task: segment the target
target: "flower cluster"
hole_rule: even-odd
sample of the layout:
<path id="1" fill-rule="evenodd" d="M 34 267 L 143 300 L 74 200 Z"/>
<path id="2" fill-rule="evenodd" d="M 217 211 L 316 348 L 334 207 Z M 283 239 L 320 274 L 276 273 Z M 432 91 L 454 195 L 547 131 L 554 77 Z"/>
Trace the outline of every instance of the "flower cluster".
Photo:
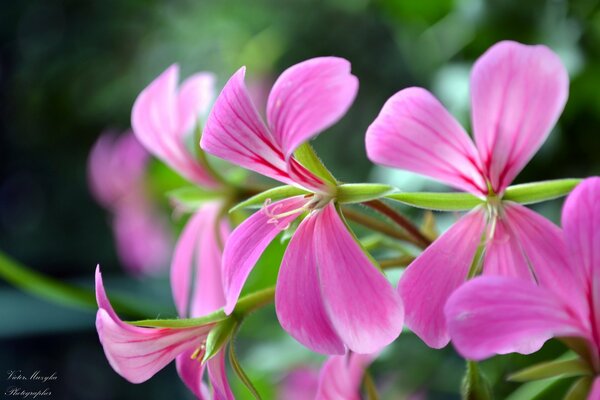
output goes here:
<path id="1" fill-rule="evenodd" d="M 510 184 L 544 142 L 560 116 L 568 96 L 568 74 L 557 56 L 547 48 L 504 41 L 493 46 L 474 65 L 471 78 L 473 140 L 435 97 L 423 88 L 407 88 L 390 97 L 366 132 L 366 155 L 375 163 L 423 174 L 467 193 L 407 194 L 383 184 L 342 184 L 326 169 L 308 142 L 340 120 L 353 103 L 359 89 L 347 59 L 322 56 L 296 64 L 282 73 L 269 92 L 264 119 L 254 106 L 244 80 L 245 68 L 236 71 L 213 103 L 215 78 L 211 73 L 197 73 L 178 86 L 178 67 L 172 65 L 139 95 L 132 110 L 132 130 L 142 146 L 202 191 L 175 248 L 170 270 L 171 286 L 179 319 L 123 322 L 112 308 L 105 293 L 99 269 L 96 274 L 97 329 L 107 357 L 114 370 L 133 383 L 145 381 L 174 359 L 181 378 L 197 398 L 233 399 L 224 358 L 228 347 L 233 368 L 239 370 L 232 341 L 246 314 L 274 299 L 278 321 L 287 333 L 310 350 L 330 356 L 318 378 L 303 374 L 307 392 L 299 396 L 289 384 L 284 398 L 359 399 L 365 368 L 401 334 L 404 323 L 432 348 L 442 348 L 451 341 L 465 358 L 476 360 L 508 352 L 532 353 L 551 337 L 578 337 L 586 344 L 577 348 L 585 365 L 584 384 L 592 399 L 600 396 L 600 368 L 600 230 L 600 179 L 594 177 L 580 184 L 566 202 L 561 228 L 523 205 L 567 194 L 578 181 L 554 181 L 515 187 Z M 357 237 L 347 219 L 424 250 L 419 255 L 403 254 L 397 259 L 411 261 L 395 289 L 383 272 L 386 264 L 375 259 Z M 383 201 L 384 197 L 425 208 L 469 211 L 434 242 L 394 208 Z M 275 287 L 241 297 L 245 283 L 267 246 L 283 232 L 288 240 Z M 98 178 L 107 163 L 93 150 L 90 166 L 93 190 L 104 205 L 130 192 L 139 168 L 123 164 L 113 183 Z M 230 179 L 209 155 L 280 182 L 285 185 L 263 191 L 245 181 Z M 385 221 L 347 207 L 360 202 L 389 217 Z M 263 204 L 261 208 L 243 219 L 231 217 L 243 207 Z M 123 157 L 134 165 L 136 154 Z M 210 387 L 202 380 L 206 367 Z M 234 214 L 227 211 L 237 203 Z"/>

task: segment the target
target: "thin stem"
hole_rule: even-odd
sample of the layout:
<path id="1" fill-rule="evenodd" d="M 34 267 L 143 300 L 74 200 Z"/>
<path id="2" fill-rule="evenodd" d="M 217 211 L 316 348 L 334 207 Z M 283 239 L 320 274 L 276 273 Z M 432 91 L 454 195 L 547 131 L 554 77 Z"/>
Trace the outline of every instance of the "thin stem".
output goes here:
<path id="1" fill-rule="evenodd" d="M 362 203 L 387 217 L 407 231 L 410 236 L 416 240 L 412 241 L 421 248 L 425 248 L 431 244 L 431 240 L 421 233 L 421 231 L 409 220 L 393 208 L 389 206 L 381 200 L 374 200 Z"/>
<path id="2" fill-rule="evenodd" d="M 385 222 L 356 211 L 348 207 L 343 207 L 343 213 L 345 217 L 352 221 L 378 232 L 397 239 L 414 243 L 413 239 L 405 233 L 396 229 Z"/>
<path id="3" fill-rule="evenodd" d="M 273 286 L 250 294 L 243 297 L 239 299 L 236 305 L 235 309 L 233 313 L 237 316 L 242 317 L 274 301 L 275 287 Z"/>
<path id="4" fill-rule="evenodd" d="M 412 256 L 402 256 L 394 258 L 381 260 L 379 262 L 380 267 L 385 270 L 385 269 L 389 269 L 397 267 L 405 267 L 409 265 L 415 258 Z"/>

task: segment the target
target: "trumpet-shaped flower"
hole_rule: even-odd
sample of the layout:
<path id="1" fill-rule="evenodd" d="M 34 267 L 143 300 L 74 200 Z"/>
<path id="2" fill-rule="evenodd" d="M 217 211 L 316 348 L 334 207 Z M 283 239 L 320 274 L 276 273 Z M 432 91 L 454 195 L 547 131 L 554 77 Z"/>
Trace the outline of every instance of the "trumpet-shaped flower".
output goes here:
<path id="1" fill-rule="evenodd" d="M 262 210 L 251 216 L 234 230 L 226 243 L 223 256 L 223 276 L 226 298 L 226 313 L 232 312 L 245 282 L 256 262 L 269 243 L 295 220 L 308 213 L 296 230 L 284 255 L 277 282 L 275 295 L 276 311 L 281 324 L 295 339 L 316 352 L 340 355 L 348 349 L 358 353 L 370 353 L 388 344 L 398 336 L 402 328 L 403 312 L 399 298 L 382 274 L 365 254 L 345 225 L 335 206 L 335 184 L 312 173 L 294 157 L 295 150 L 302 144 L 339 120 L 351 105 L 358 88 L 358 81 L 350 72 L 350 65 L 346 60 L 333 57 L 309 59 L 282 72 L 269 94 L 265 125 L 251 101 L 244 80 L 244 67 L 237 71 L 224 87 L 209 116 L 201 141 L 201 147 L 209 153 L 282 182 L 298 186 L 313 193 L 307 195 L 291 197 L 272 203 L 267 202 Z"/>
<path id="2" fill-rule="evenodd" d="M 600 177 L 585 179 L 569 196 L 563 209 L 562 222 L 569 261 L 556 270 L 557 279 L 552 282 L 541 281 L 537 286 L 535 282 L 506 277 L 483 276 L 474 279 L 457 290 L 449 299 L 445 309 L 450 332 L 454 345 L 461 354 L 470 359 L 481 360 L 496 354 L 515 352 L 528 354 L 537 351 L 550 337 L 579 337 L 587 343 L 588 351 L 586 358 L 596 376 L 589 399 L 600 399 Z"/>
<path id="3" fill-rule="evenodd" d="M 474 144 L 465 131 L 433 95 L 421 88 L 410 88 L 400 91 L 387 101 L 379 115 L 366 132 L 367 155 L 374 162 L 419 173 L 466 191 L 486 200 L 486 205 L 475 209 L 463 217 L 428 248 L 407 268 L 399 283 L 399 291 L 407 309 L 406 322 L 429 346 L 437 348 L 445 346 L 449 340 L 443 309 L 446 299 L 467 277 L 479 244 L 484 240 L 483 274 L 520 277 L 542 281 L 555 279 L 552 265 L 565 262 L 558 228 L 537 214 L 518 204 L 501 200 L 506 188 L 544 142 L 563 109 L 568 93 L 568 78 L 566 70 L 556 55 L 545 46 L 528 46 L 508 41 L 495 44 L 474 65 L 471 77 L 472 124 L 474 133 Z"/>

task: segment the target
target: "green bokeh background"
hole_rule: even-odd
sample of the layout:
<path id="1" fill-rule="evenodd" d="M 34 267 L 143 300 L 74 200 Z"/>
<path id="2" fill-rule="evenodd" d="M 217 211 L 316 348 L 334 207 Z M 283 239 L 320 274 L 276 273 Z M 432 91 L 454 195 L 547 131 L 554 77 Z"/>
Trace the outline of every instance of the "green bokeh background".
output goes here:
<path id="1" fill-rule="evenodd" d="M 350 182 L 371 180 L 391 182 L 407 190 L 440 188 L 413 175 L 373 167 L 364 154 L 364 132 L 387 98 L 406 86 L 423 86 L 434 92 L 465 126 L 469 126 L 468 78 L 472 62 L 490 46 L 503 39 L 546 44 L 559 54 L 568 68 L 571 79 L 570 96 L 564 114 L 544 147 L 517 178 L 518 182 L 600 174 L 600 8 L 597 1 L 482 1 L 345 0 L 163 1 L 119 0 L 91 1 L 30 1 L 0 2 L 0 249 L 39 271 L 92 288 L 94 266 L 101 262 L 108 290 L 142 301 L 159 316 L 174 316 L 167 278 L 135 279 L 125 274 L 116 257 L 107 215 L 91 198 L 86 184 L 86 157 L 95 139 L 104 128 L 128 129 L 131 106 L 138 92 L 171 63 L 179 62 L 184 76 L 199 70 L 216 71 L 221 86 L 240 65 L 248 66 L 248 80 L 270 82 L 287 66 L 314 56 L 333 55 L 347 58 L 360 82 L 359 95 L 346 118 L 314 141 L 318 154 L 339 179 Z M 9 370 L 57 372 L 59 380 L 51 385 L 54 399 L 145 399 L 186 398 L 187 393 L 171 365 L 145 384 L 130 385 L 110 369 L 96 337 L 93 311 L 61 307 L 22 293 L 0 280 L 0 376 Z M 430 350 L 411 334 L 403 334 L 371 369 L 384 399 L 401 399 L 417 392 L 431 399 L 457 399 L 464 365 L 450 346 L 442 351 Z M 265 398 L 276 398 L 276 385 L 293 366 L 322 361 L 287 337 L 277 325 L 272 306 L 249 317 L 236 343 L 243 364 Z M 506 374 L 536 360 L 548 360 L 566 351 L 560 343 L 551 342 L 532 358 L 508 355 L 483 364 L 498 398 L 505 398 L 518 386 L 505 382 Z M 274 244 L 262 261 L 254 284 L 260 286 L 274 279 L 282 245 Z M 536 208 L 558 222 L 560 200 Z M 156 161 L 152 166 L 153 176 L 172 176 Z M 559 398 L 566 385 L 555 388 L 541 398 Z M 0 378 L 0 392 L 4 394 L 4 379 Z M 239 387 L 241 399 L 250 395 Z M 437 219 L 445 227 L 448 216 Z"/>

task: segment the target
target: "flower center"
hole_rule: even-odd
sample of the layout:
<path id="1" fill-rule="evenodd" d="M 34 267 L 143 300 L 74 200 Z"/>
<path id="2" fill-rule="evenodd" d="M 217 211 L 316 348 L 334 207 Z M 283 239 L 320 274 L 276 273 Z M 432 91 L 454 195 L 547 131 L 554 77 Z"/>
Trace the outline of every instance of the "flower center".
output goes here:
<path id="1" fill-rule="evenodd" d="M 206 340 L 203 340 L 200 346 L 194 351 L 190 357 L 191 359 L 195 359 L 201 363 L 203 359 L 206 352 Z"/>

